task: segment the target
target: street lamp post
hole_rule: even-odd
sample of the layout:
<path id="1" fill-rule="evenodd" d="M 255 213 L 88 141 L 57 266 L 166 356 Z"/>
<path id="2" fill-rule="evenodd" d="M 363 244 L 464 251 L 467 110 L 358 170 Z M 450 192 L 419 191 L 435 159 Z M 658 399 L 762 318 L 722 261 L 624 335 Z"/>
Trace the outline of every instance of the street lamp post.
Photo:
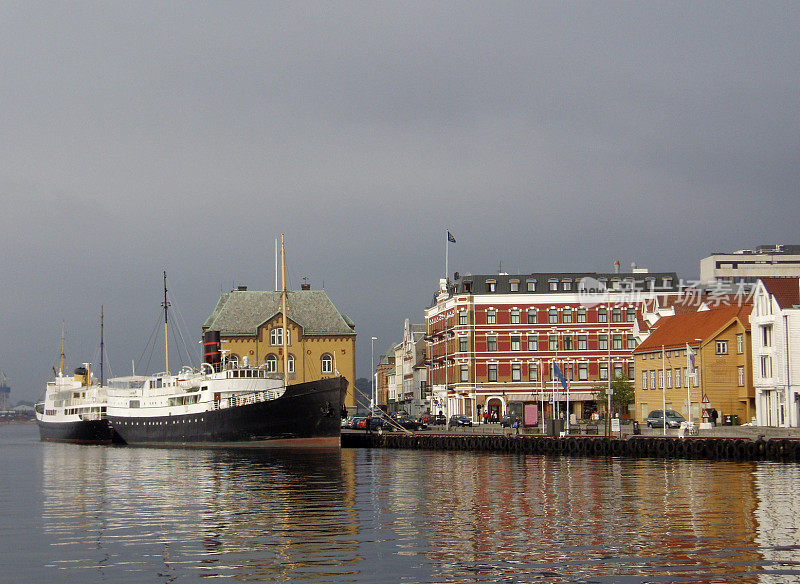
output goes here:
<path id="1" fill-rule="evenodd" d="M 374 366 L 374 342 L 378 338 L 372 335 L 371 340 L 371 395 L 370 412 L 374 414 L 374 408 L 376 400 L 375 391 L 375 382 L 376 374 Z"/>
<path id="2" fill-rule="evenodd" d="M 701 351 L 702 349 L 703 339 L 699 338 L 695 338 L 695 341 L 698 341 L 698 349 L 697 349 L 699 360 L 699 367 L 697 371 L 698 378 L 698 383 L 701 399 L 700 397 L 701 402 L 704 394 L 703 389 L 702 362 L 702 355 Z M 687 392 L 687 418 L 690 423 L 692 422 L 691 403 L 691 384 L 689 382 Z M 700 421 L 702 420 L 702 415 Z"/>

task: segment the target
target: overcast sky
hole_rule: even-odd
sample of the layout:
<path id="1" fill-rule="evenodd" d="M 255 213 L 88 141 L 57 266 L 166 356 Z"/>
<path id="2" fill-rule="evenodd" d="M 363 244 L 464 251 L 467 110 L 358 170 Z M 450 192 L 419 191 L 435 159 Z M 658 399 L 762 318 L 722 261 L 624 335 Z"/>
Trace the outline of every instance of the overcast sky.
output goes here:
<path id="1" fill-rule="evenodd" d="M 36 2 L 0 3 L 0 241 L 2 248 L 0 315 L 0 369 L 10 376 L 13 401 L 38 398 L 59 359 L 61 320 L 66 322 L 68 368 L 98 357 L 100 304 L 105 310 L 106 374 L 127 374 L 143 353 L 159 317 L 162 269 L 167 271 L 172 303 L 183 319 L 189 349 L 198 355 L 200 327 L 222 292 L 239 283 L 255 289 L 274 289 L 274 240 L 285 232 L 290 287 L 298 289 L 305 276 L 315 290 L 324 287 L 335 304 L 356 322 L 358 376 L 370 376 L 370 336 L 377 336 L 375 359 L 400 337 L 405 317 L 420 323 L 444 270 L 446 228 L 458 239 L 450 248 L 450 272 L 492 273 L 548 271 L 611 271 L 615 259 L 693 280 L 705 255 L 771 243 L 800 243 L 800 4 L 793 2 L 475 2 L 256 3 L 232 2 Z M 149 373 L 164 368 L 159 352 L 150 360 Z"/>

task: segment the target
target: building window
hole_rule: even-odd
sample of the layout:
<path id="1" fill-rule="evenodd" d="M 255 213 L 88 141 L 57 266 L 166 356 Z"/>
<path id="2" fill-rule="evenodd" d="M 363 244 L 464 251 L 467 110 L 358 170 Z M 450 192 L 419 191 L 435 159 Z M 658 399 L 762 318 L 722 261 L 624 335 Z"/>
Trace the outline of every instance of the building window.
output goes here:
<path id="1" fill-rule="evenodd" d="M 519 281 L 517 280 L 511 280 L 510 283 L 510 288 L 511 292 L 518 292 L 519 290 Z"/>
<path id="2" fill-rule="evenodd" d="M 600 380 L 608 380 L 609 371 L 608 368 L 608 363 L 601 363 L 599 367 L 599 374 Z"/>
<path id="3" fill-rule="evenodd" d="M 635 349 L 636 347 L 636 341 L 634 336 L 632 335 L 628 335 L 627 338 L 627 348 L 631 350 Z"/>
<path id="4" fill-rule="evenodd" d="M 488 309 L 486 313 L 487 320 L 487 324 L 496 324 L 496 311 L 493 309 Z"/>
<path id="5" fill-rule="evenodd" d="M 772 378 L 772 362 L 770 356 L 761 356 L 760 360 L 761 366 L 761 376 L 764 378 Z"/>
<path id="6" fill-rule="evenodd" d="M 608 322 L 607 317 L 607 310 L 604 308 L 599 308 L 597 312 L 598 318 L 598 322 L 600 323 L 604 323 Z"/>
<path id="7" fill-rule="evenodd" d="M 487 280 L 487 284 L 488 292 L 492 293 L 496 292 L 496 282 L 492 280 Z"/>
<path id="8" fill-rule="evenodd" d="M 743 354 L 744 350 L 744 344 L 743 333 L 742 335 L 741 333 L 736 335 L 737 347 L 737 353 L 739 354 Z"/>
<path id="9" fill-rule="evenodd" d="M 558 349 L 558 339 L 557 335 L 550 335 L 549 338 L 549 350 L 552 351 L 557 351 Z"/>
<path id="10" fill-rule="evenodd" d="M 521 381 L 521 365 L 519 364 L 512 364 L 512 382 L 517 382 Z"/>
<path id="11" fill-rule="evenodd" d="M 647 391 L 648 387 L 648 372 L 643 370 L 642 375 L 642 389 Z"/>
<path id="12" fill-rule="evenodd" d="M 579 308 L 577 311 L 577 322 L 579 323 L 583 323 L 587 322 L 587 316 L 586 309 L 584 308 Z"/>
<path id="13" fill-rule="evenodd" d="M 614 378 L 622 378 L 624 369 L 622 363 L 614 363 Z"/>
<path id="14" fill-rule="evenodd" d="M 539 368 L 537 363 L 530 363 L 528 368 L 529 370 L 529 381 L 539 381 Z"/>
<path id="15" fill-rule="evenodd" d="M 537 322 L 537 310 L 533 308 L 529 308 L 527 312 L 527 323 L 530 324 L 536 324 Z"/>
<path id="16" fill-rule="evenodd" d="M 772 325 L 766 325 L 762 327 L 762 345 L 765 347 L 772 347 Z"/>
<path id="17" fill-rule="evenodd" d="M 487 351 L 492 352 L 498 351 L 497 350 L 497 337 L 495 336 L 487 336 Z"/>
<path id="18" fill-rule="evenodd" d="M 558 323 L 558 313 L 557 309 L 550 309 L 548 312 L 548 321 L 550 324 L 554 324 Z"/>
<path id="19" fill-rule="evenodd" d="M 563 338 L 562 344 L 563 346 L 563 350 L 568 351 L 572 350 L 573 348 L 572 337 L 571 335 L 565 335 Z"/>
<path id="20" fill-rule="evenodd" d="M 659 370 L 658 373 L 658 389 L 663 389 L 664 385 L 664 379 L 663 370 Z"/>
<path id="21" fill-rule="evenodd" d="M 621 322 L 622 320 L 621 309 L 619 308 L 615 308 L 613 309 L 612 310 L 612 322 Z"/>
<path id="22" fill-rule="evenodd" d="M 537 351 L 538 349 L 538 337 L 535 335 L 529 335 L 527 341 L 528 339 L 528 351 Z"/>
<path id="23" fill-rule="evenodd" d="M 672 370 L 667 368 L 666 373 L 666 386 L 667 390 L 672 388 Z"/>
<path id="24" fill-rule="evenodd" d="M 496 382 L 497 380 L 497 365 L 495 364 L 489 364 L 488 367 L 488 381 L 491 382 Z"/>
<path id="25" fill-rule="evenodd" d="M 601 350 L 608 350 L 608 336 L 604 334 L 600 334 L 602 335 L 598 335 L 598 349 Z"/>
<path id="26" fill-rule="evenodd" d="M 566 280 L 562 282 L 562 290 L 565 291 L 570 291 L 571 289 L 571 281 L 567 280 Z"/>
<path id="27" fill-rule="evenodd" d="M 578 366 L 578 381 L 588 381 L 588 364 L 584 363 L 580 363 Z"/>
<path id="28" fill-rule="evenodd" d="M 614 334 L 613 337 L 613 349 L 616 350 L 621 350 L 622 348 L 622 335 L 620 334 Z"/>
<path id="29" fill-rule="evenodd" d="M 512 309 L 510 312 L 510 323 L 513 324 L 519 324 L 520 322 L 520 313 L 519 309 Z"/>
<path id="30" fill-rule="evenodd" d="M 276 328 L 273 328 L 270 332 L 270 346 L 283 346 L 283 329 L 279 327 Z M 287 346 L 291 344 L 291 331 L 288 329 L 286 342 Z"/>
<path id="31" fill-rule="evenodd" d="M 558 291 L 558 281 L 549 281 L 549 290 L 552 291 Z"/>
<path id="32" fill-rule="evenodd" d="M 333 359 L 331 355 L 326 353 L 321 356 L 321 372 L 324 374 L 328 374 L 333 373 Z"/>
<path id="33" fill-rule="evenodd" d="M 727 340 L 716 340 L 716 354 L 720 355 L 724 355 L 728 354 L 728 344 Z"/>
<path id="34" fill-rule="evenodd" d="M 651 369 L 650 374 L 650 386 L 652 389 L 656 389 L 656 371 Z"/>
<path id="35" fill-rule="evenodd" d="M 459 340 L 459 351 L 462 352 L 467 352 L 468 350 L 468 337 L 460 337 Z"/>
<path id="36" fill-rule="evenodd" d="M 568 308 L 563 310 L 562 315 L 562 322 L 565 323 L 572 323 L 572 310 Z"/>
<path id="37" fill-rule="evenodd" d="M 628 308 L 626 312 L 626 321 L 629 322 L 635 322 L 636 316 L 636 312 L 635 308 Z"/>
<path id="38" fill-rule="evenodd" d="M 527 280 L 527 291 L 530 292 L 535 292 L 536 290 L 536 280 Z"/>
<path id="39" fill-rule="evenodd" d="M 460 367 L 460 381 L 463 382 L 468 382 L 469 380 L 469 366 L 466 364 L 462 364 Z"/>
<path id="40" fill-rule="evenodd" d="M 459 312 L 459 325 L 467 325 L 468 323 L 468 312 L 463 310 Z"/>
<path id="41" fill-rule="evenodd" d="M 269 373 L 277 373 L 277 357 L 273 354 L 268 354 L 265 360 L 265 370 Z"/>
<path id="42" fill-rule="evenodd" d="M 578 350 L 582 350 L 583 351 L 587 350 L 588 345 L 587 340 L 587 336 L 585 335 L 578 335 L 577 348 Z"/>
<path id="43" fill-rule="evenodd" d="M 635 369 L 634 362 L 633 364 L 632 362 L 628 364 L 628 380 L 633 381 L 635 380 Z"/>
<path id="44" fill-rule="evenodd" d="M 287 359 L 288 363 L 288 373 L 295 373 L 295 358 L 293 354 L 289 354 Z"/>
<path id="45" fill-rule="evenodd" d="M 745 367 L 743 366 L 738 366 L 738 383 L 739 387 L 743 387 L 745 384 Z"/>
<path id="46" fill-rule="evenodd" d="M 677 367 L 674 371 L 674 379 L 676 389 L 681 387 L 681 369 Z"/>
<path id="47" fill-rule="evenodd" d="M 511 350 L 514 351 L 520 351 L 521 349 L 521 337 L 519 336 L 511 336 Z"/>

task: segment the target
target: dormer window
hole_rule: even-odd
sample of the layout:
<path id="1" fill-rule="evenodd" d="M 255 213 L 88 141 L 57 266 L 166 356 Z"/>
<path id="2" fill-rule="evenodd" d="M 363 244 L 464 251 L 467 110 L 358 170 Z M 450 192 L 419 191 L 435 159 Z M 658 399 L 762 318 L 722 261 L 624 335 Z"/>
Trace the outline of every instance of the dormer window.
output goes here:
<path id="1" fill-rule="evenodd" d="M 496 281 L 492 280 L 487 280 L 486 283 L 488 292 L 492 293 L 496 292 Z"/>
<path id="2" fill-rule="evenodd" d="M 519 280 L 510 280 L 510 291 L 513 292 L 518 292 L 519 290 L 519 284 L 520 284 Z"/>
<path id="3" fill-rule="evenodd" d="M 536 290 L 536 281 L 537 280 L 533 279 L 531 280 L 527 280 L 527 291 L 530 292 L 535 292 Z"/>

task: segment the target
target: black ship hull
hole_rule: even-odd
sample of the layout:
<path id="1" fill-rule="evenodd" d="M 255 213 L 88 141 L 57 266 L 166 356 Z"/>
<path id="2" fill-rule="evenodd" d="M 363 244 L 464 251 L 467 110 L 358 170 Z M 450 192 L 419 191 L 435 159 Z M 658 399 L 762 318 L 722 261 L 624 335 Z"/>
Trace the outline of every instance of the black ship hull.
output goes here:
<path id="1" fill-rule="evenodd" d="M 111 444 L 114 440 L 114 432 L 106 419 L 92 420 L 84 420 L 72 422 L 48 422 L 37 419 L 37 424 L 39 429 L 41 441 L 62 442 L 84 444 Z"/>
<path id="2" fill-rule="evenodd" d="M 337 377 L 289 386 L 280 398 L 268 401 L 196 413 L 153 417 L 108 415 L 109 422 L 123 443 L 133 445 L 211 446 L 292 447 L 339 447 L 341 432 L 341 410 L 347 387 L 346 378 Z"/>

